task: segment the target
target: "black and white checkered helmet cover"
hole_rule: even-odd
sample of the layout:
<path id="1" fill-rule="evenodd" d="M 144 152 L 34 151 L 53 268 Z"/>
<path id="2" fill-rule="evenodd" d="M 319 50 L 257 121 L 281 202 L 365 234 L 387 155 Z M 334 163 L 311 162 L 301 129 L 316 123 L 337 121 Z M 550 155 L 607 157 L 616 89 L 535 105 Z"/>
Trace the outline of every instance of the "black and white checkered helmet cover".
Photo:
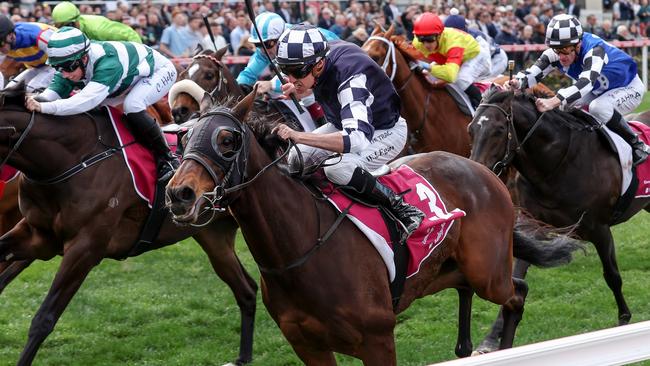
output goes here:
<path id="1" fill-rule="evenodd" d="M 546 42 L 549 47 L 558 47 L 576 44 L 582 39 L 583 31 L 580 21 L 572 15 L 564 14 L 560 14 L 552 18 L 547 27 L 546 34 Z"/>
<path id="2" fill-rule="evenodd" d="M 317 62 L 326 54 L 329 49 L 324 35 L 314 26 L 300 23 L 284 31 L 280 38 L 276 60 L 278 64 L 308 64 Z"/>

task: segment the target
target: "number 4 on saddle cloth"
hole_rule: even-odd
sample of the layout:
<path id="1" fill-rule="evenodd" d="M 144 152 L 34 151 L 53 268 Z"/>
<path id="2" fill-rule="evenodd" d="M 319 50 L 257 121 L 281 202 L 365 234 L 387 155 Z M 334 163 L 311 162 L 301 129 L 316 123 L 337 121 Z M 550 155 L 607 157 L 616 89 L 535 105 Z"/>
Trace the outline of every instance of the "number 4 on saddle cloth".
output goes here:
<path id="1" fill-rule="evenodd" d="M 388 174 L 377 178 L 380 182 L 390 188 L 395 192 L 405 192 L 402 197 L 407 203 L 417 207 L 425 214 L 425 218 L 415 232 L 408 238 L 406 243 L 408 258 L 408 262 L 402 269 L 396 268 L 397 258 L 394 258 L 394 245 L 403 245 L 403 243 L 395 243 L 391 236 L 387 224 L 378 208 L 357 203 L 331 184 L 327 185 L 322 191 L 339 212 L 348 211 L 347 217 L 365 234 L 375 247 L 387 266 L 394 302 L 401 294 L 401 289 L 396 290 L 398 294 L 394 292 L 394 283 L 402 283 L 405 279 L 418 273 L 421 263 L 430 256 L 437 247 L 442 243 L 453 224 L 454 220 L 462 217 L 467 214 L 458 208 L 448 211 L 445 204 L 436 190 L 431 184 L 407 165 L 403 165 Z"/>

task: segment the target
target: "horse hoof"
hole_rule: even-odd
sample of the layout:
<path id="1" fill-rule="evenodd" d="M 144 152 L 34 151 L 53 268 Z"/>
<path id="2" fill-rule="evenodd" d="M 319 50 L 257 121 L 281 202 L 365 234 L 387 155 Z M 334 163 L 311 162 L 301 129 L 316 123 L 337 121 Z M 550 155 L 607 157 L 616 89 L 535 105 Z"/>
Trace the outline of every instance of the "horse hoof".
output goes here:
<path id="1" fill-rule="evenodd" d="M 471 357 L 482 355 L 488 353 L 490 353 L 485 351 L 480 350 L 476 350 L 471 353 Z"/>
<path id="2" fill-rule="evenodd" d="M 629 324 L 631 317 L 631 315 L 626 315 L 619 317 L 619 320 L 618 325 L 620 326 Z"/>

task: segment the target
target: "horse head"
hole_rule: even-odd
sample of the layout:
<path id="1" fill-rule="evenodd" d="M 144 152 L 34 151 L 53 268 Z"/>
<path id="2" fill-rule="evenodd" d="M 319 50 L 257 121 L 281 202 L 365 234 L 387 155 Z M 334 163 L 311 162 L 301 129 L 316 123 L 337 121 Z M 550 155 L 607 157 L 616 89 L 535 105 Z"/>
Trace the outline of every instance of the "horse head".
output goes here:
<path id="1" fill-rule="evenodd" d="M 232 108 L 220 106 L 204 112 L 187 134 L 182 164 L 168 184 L 166 191 L 166 203 L 170 207 L 174 220 L 179 223 L 195 223 L 203 212 L 202 208 L 207 202 L 213 211 L 219 210 L 229 189 L 240 184 L 245 180 L 252 130 L 244 122 L 252 108 L 256 89 Z"/>
<path id="2" fill-rule="evenodd" d="M 242 93 L 232 74 L 227 67 L 221 60 L 228 48 L 224 47 L 216 51 L 208 50 L 203 50 L 193 57 L 192 62 L 184 71 L 179 74 L 179 86 L 174 86 L 170 93 L 169 101 L 175 123 L 181 123 L 187 121 L 196 112 L 200 109 L 200 105 L 203 99 L 203 92 L 207 91 L 214 101 L 222 101 L 232 96 L 239 97 Z"/>

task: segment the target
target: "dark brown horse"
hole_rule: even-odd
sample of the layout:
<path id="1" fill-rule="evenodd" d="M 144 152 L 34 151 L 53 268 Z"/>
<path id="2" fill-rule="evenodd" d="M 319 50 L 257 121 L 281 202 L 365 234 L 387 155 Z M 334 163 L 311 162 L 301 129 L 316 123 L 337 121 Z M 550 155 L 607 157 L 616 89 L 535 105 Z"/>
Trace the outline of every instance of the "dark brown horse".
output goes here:
<path id="1" fill-rule="evenodd" d="M 371 37 L 362 47 L 379 65 L 384 65 L 386 73 L 390 76 L 396 89 L 400 95 L 402 116 L 406 119 L 408 125 L 410 138 L 408 143 L 414 152 L 447 151 L 463 156 L 469 156 L 470 143 L 466 128 L 472 118 L 463 113 L 449 94 L 444 88 L 434 88 L 421 75 L 417 75 L 409 66 L 408 61 L 413 59 L 394 44 L 406 41 L 403 37 L 393 36 L 393 27 L 384 33 L 377 27 Z"/>
<path id="2" fill-rule="evenodd" d="M 232 290 L 240 307 L 242 330 L 238 363 L 251 361 L 253 328 L 257 286 L 239 262 L 233 248 L 237 224 L 231 217 L 222 217 L 204 228 L 178 227 L 167 220 L 152 246 L 131 252 L 149 211 L 144 201 L 138 197 L 132 185 L 132 178 L 123 161 L 118 140 L 114 135 L 107 116 L 104 112 L 68 117 L 63 125 L 59 117 L 30 113 L 24 109 L 24 91 L 10 94 L 6 91 L 0 97 L 3 112 L 0 116 L 0 156 L 25 174 L 20 185 L 21 210 L 25 217 L 11 230 L 0 238 L 0 263 L 9 264 L 21 261 L 46 260 L 61 254 L 63 259 L 49 292 L 32 321 L 27 342 L 17 365 L 28 365 L 32 363 L 40 346 L 52 331 L 59 318 L 91 270 L 105 258 L 120 259 L 174 243 L 192 235 L 207 254 L 216 273 Z M 107 157 L 96 164 L 86 164 L 89 158 L 105 152 Z M 68 174 L 71 168 L 80 168 L 75 174 Z"/>
<path id="3" fill-rule="evenodd" d="M 567 113 L 556 110 L 543 113 L 537 112 L 533 95 L 508 92 L 495 92 L 485 96 L 469 129 L 472 140 L 472 159 L 498 171 L 511 164 L 519 172 L 515 185 L 520 205 L 528 211 L 537 219 L 555 226 L 569 226 L 577 223 L 576 232 L 582 239 L 593 243 L 602 263 L 605 281 L 613 293 L 618 307 L 618 323 L 622 325 L 629 322 L 631 314 L 622 293 L 622 281 L 616 261 L 615 248 L 610 226 L 627 220 L 642 209 L 649 210 L 650 198 L 634 199 L 626 211 L 615 217 L 615 206 L 621 193 L 622 175 L 619 160 L 590 124 L 579 117 L 580 112 Z M 497 345 L 500 330 L 498 322 L 481 347 L 481 351 L 489 351 Z M 527 265 L 522 263 L 515 271 L 515 276 L 525 276 Z"/>
<path id="4" fill-rule="evenodd" d="M 482 298 L 505 306 L 507 336 L 503 338 L 502 347 L 511 347 L 516 326 L 521 318 L 527 289 L 525 282 L 511 278 L 513 251 L 521 255 L 525 249 L 549 250 L 532 238 L 521 233 L 513 248 L 513 227 L 515 215 L 507 190 L 501 181 L 485 167 L 454 154 L 438 152 L 412 157 L 408 164 L 432 183 L 439 191 L 448 209 L 459 208 L 468 213 L 452 229 L 439 248 L 425 261 L 419 273 L 407 279 L 403 296 L 395 309 L 392 304 L 386 267 L 368 239 L 348 220 L 344 220 L 325 242 L 320 241 L 339 215 L 326 200 L 318 198 L 304 183 L 289 176 L 267 154 L 277 148 L 270 132 L 273 126 L 258 116 L 247 118 L 253 103 L 254 91 L 231 109 L 221 107 L 203 115 L 189 134 L 183 163 L 167 187 L 167 199 L 175 220 L 185 223 L 195 222 L 206 202 L 221 205 L 228 204 L 262 273 L 262 292 L 265 305 L 298 356 L 308 365 L 335 365 L 334 351 L 362 359 L 365 365 L 395 365 L 396 358 L 393 334 L 397 313 L 402 312 L 416 299 L 446 288 L 456 288 L 460 294 L 459 329 L 456 353 L 464 357 L 471 352 L 470 327 L 471 298 L 474 291 Z M 570 243 L 564 240 L 560 246 L 567 247 Z"/>

